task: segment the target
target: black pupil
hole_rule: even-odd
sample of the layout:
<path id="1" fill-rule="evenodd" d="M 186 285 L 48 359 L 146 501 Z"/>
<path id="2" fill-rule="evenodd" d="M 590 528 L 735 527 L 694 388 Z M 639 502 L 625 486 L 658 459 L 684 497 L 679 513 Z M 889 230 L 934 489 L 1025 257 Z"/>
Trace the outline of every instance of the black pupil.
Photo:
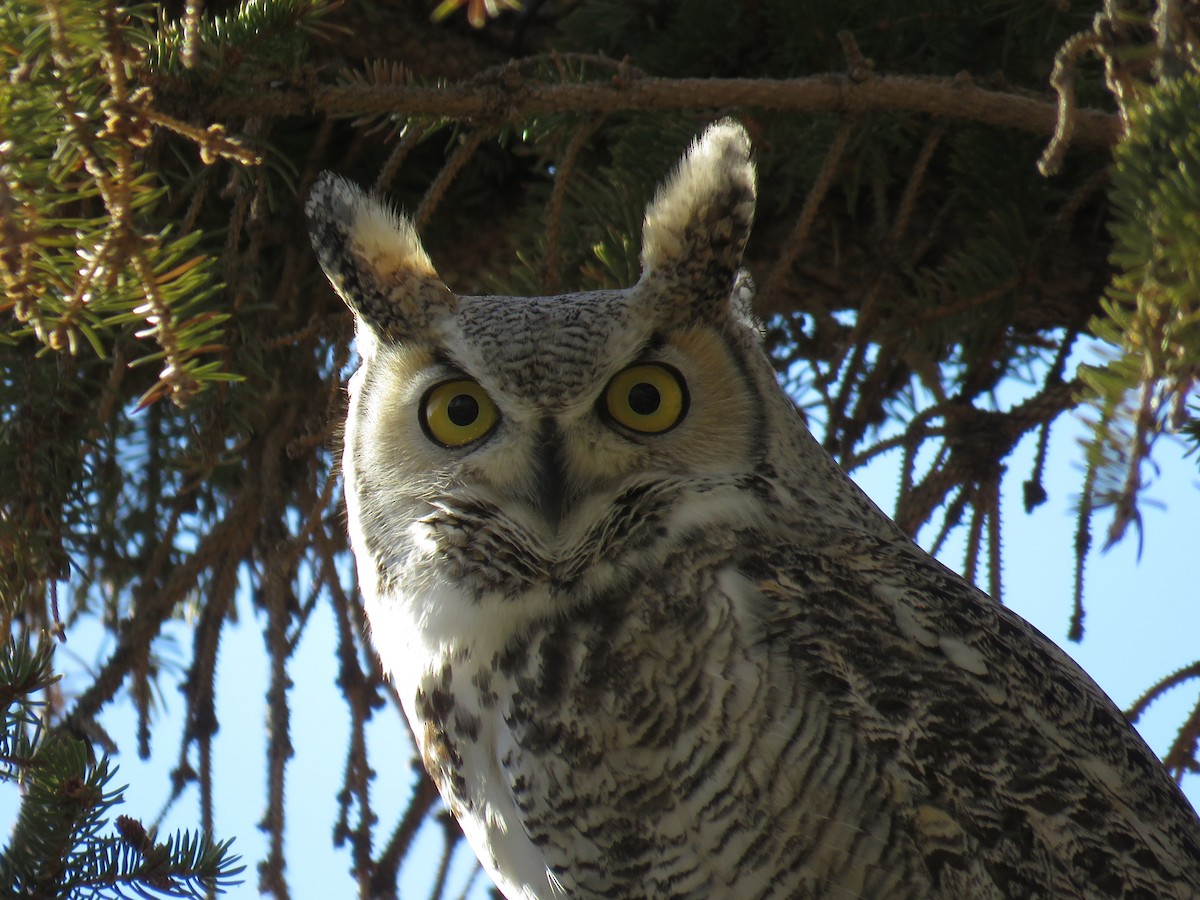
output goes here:
<path id="1" fill-rule="evenodd" d="M 651 384 L 642 382 L 634 385 L 630 390 L 628 396 L 628 403 L 631 410 L 636 414 L 642 416 L 647 416 L 657 411 L 661 403 L 661 397 L 658 389 Z"/>
<path id="2" fill-rule="evenodd" d="M 457 427 L 467 427 L 476 421 L 480 411 L 478 401 L 468 394 L 458 394 L 449 401 L 446 409 L 449 420 Z"/>

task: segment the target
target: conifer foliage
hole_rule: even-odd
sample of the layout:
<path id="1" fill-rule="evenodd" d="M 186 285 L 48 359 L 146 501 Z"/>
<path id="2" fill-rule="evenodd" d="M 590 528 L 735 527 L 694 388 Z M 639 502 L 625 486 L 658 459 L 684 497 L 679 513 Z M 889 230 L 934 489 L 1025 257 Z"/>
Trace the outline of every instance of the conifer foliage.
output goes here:
<path id="1" fill-rule="evenodd" d="M 149 897 L 194 896 L 229 885 L 242 870 L 226 843 L 186 833 L 174 835 L 162 843 L 136 819 L 120 815 L 110 822 L 112 810 L 121 803 L 121 789 L 111 786 L 115 772 L 106 758 L 92 760 L 85 741 L 46 731 L 44 701 L 36 698 L 53 685 L 51 640 L 44 636 L 36 644 L 13 637 L 4 644 L 0 658 L 0 689 L 6 701 L 0 738 L 0 778 L 20 782 L 24 792 L 20 814 L 0 858 L 0 879 L 7 896 L 45 898 L 145 896 Z"/>
<path id="2" fill-rule="evenodd" d="M 19 821 L 0 854 L 0 893 L 33 896 L 210 896 L 245 877 L 228 842 L 210 836 L 222 793 L 210 763 L 221 716 L 213 688 L 222 638 L 240 615 L 263 631 L 269 735 L 263 767 L 265 858 L 255 860 L 260 891 L 290 896 L 285 846 L 295 653 L 317 609 L 332 613 L 347 722 L 345 769 L 325 787 L 340 807 L 332 832 L 363 897 L 392 897 L 420 827 L 445 828 L 447 864 L 457 839 L 427 780 L 416 777 L 407 808 L 372 792 L 374 770 L 385 764 L 365 738 L 372 718 L 398 715 L 366 641 L 344 535 L 336 457 L 351 350 L 349 318 L 320 276 L 304 233 L 299 201 L 321 169 L 334 169 L 388 196 L 412 215 L 446 281 L 458 291 L 547 292 L 630 285 L 637 277 L 641 212 L 656 183 L 706 121 L 733 114 L 754 137 L 762 196 L 747 262 L 778 369 L 827 446 L 850 472 L 886 451 L 903 457 L 896 520 L 937 547 L 956 529 L 967 536 L 966 573 L 1001 598 L 1001 487 L 1007 455 L 1024 435 L 1038 435 L 1040 461 L 1024 477 L 1027 508 L 1046 497 L 1040 469 L 1051 427 L 1065 412 L 1088 411 L 1094 423 L 1079 486 L 1080 506 L 1073 636 L 1082 637 L 1083 573 L 1097 516 L 1114 542 L 1136 525 L 1155 446 L 1169 433 L 1200 447 L 1200 17 L 1195 4 L 1145 0 L 1095 2 L 884 0 L 847 4 L 770 0 L 358 0 L 188 0 L 128 6 L 109 0 L 7 0 L 0 12 L 0 468 L 0 687 L 7 705 L 0 742 L 0 777 L 22 793 Z M 123 805 L 108 752 L 174 758 L 174 802 L 198 805 L 196 829 L 163 839 Z M 55 645 L 83 630 L 106 630 L 110 647 L 96 668 L 59 681 Z M 1166 761 L 1178 776 L 1196 769 L 1200 711 L 1185 721 Z M 155 728 L 158 697 L 178 686 L 186 710 L 182 734 Z M 169 626 L 185 621 L 191 638 L 179 679 L 165 660 Z M 134 735 L 106 734 L 102 714 L 131 702 L 140 721 Z M 1200 663 L 1154 682 L 1132 713 L 1200 671 Z M 1083 339 L 1108 353 L 1089 368 L 1072 362 Z M 997 385 L 1027 384 L 1019 401 L 1000 404 Z"/>

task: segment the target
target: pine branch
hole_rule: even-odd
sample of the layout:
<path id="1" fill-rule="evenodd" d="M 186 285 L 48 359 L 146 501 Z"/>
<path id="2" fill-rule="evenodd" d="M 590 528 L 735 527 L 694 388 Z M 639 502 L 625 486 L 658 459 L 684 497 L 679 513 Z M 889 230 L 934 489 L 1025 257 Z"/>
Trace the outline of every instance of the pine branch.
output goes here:
<path id="1" fill-rule="evenodd" d="M 1104 312 L 1090 323 L 1094 333 L 1117 351 L 1106 365 L 1084 367 L 1083 374 L 1097 405 L 1108 414 L 1098 417 L 1093 459 L 1098 466 L 1092 502 L 1095 508 L 1109 507 L 1114 511 L 1105 547 L 1120 541 L 1132 523 L 1140 529 L 1139 500 L 1149 482 L 1143 471 L 1160 436 L 1181 429 L 1188 421 L 1187 403 L 1200 383 L 1200 238 L 1196 226 L 1200 213 L 1196 182 L 1200 166 L 1200 71 L 1140 92 L 1141 102 L 1129 111 L 1130 130 L 1116 149 L 1116 168 L 1112 180 L 1114 248 L 1110 259 L 1117 270 L 1102 304 Z"/>
<path id="2" fill-rule="evenodd" d="M 1051 100 L 981 87 L 968 75 L 951 78 L 892 76 L 855 77 L 834 74 L 792 79 L 649 78 L 626 72 L 603 82 L 549 83 L 525 77 L 515 66 L 507 65 L 468 82 L 444 86 L 346 84 L 305 89 L 297 87 L 253 95 L 222 95 L 209 104 L 213 114 L 291 116 L 319 113 L 340 117 L 368 117 L 392 114 L 515 123 L 538 116 L 567 113 L 607 114 L 616 112 L 715 109 L 753 109 L 826 112 L 856 115 L 878 112 L 908 112 L 1017 130 L 1039 135 L 1054 135 L 1058 121 L 1058 105 Z M 1113 144 L 1121 131 L 1118 116 L 1095 109 L 1076 109 L 1072 140 L 1081 146 L 1106 147 Z"/>
<path id="3" fill-rule="evenodd" d="M 253 162 L 256 158 L 224 136 L 219 126 L 198 130 L 155 110 L 153 93 L 135 79 L 146 74 L 139 64 L 151 21 L 147 8 L 122 9 L 107 0 L 36 5 L 18 0 L 0 11 L 0 37 L 6 47 L 19 48 L 21 77 L 0 83 L 0 102 L 7 114 L 0 126 L 0 207 L 9 223 L 0 229 L 0 283 L 6 291 L 0 310 L 12 309 L 14 320 L 0 322 L 0 341 L 31 337 L 53 349 L 77 355 L 89 349 L 101 359 L 119 350 L 136 364 L 163 362 L 158 381 L 143 395 L 143 403 L 168 395 L 183 402 L 207 384 L 237 378 L 212 357 L 223 348 L 223 325 L 229 317 L 206 306 L 216 292 L 211 263 L 198 248 L 202 234 L 181 235 L 150 221 L 167 190 L 145 166 L 145 154 L 157 127 L 196 141 L 203 155 Z"/>
<path id="4" fill-rule="evenodd" d="M 222 893 L 241 881 L 237 877 L 246 867 L 237 864 L 241 857 L 229 855 L 232 841 L 215 842 L 207 836 L 178 831 L 164 842 L 158 842 L 155 829 L 146 829 L 141 822 L 126 816 L 118 816 L 116 820 L 118 836 L 94 840 L 66 886 L 72 897 L 126 897 L 126 889 L 132 889 L 139 897 L 196 897 L 201 892 Z"/>
<path id="5" fill-rule="evenodd" d="M 45 702 L 34 697 L 58 680 L 52 671 L 53 640 L 44 635 L 35 644 L 11 636 L 0 650 L 0 694 L 7 703 L 0 743 L 5 777 L 21 779 L 24 789 L 17 821 L 6 845 L 0 853 L 0 890 L 5 896 L 47 898 L 122 897 L 126 887 L 141 896 L 196 896 L 198 888 L 219 893 L 231 885 L 242 869 L 229 851 L 231 842 L 215 842 L 206 836 L 179 833 L 161 844 L 136 821 L 123 815 L 115 818 L 119 836 L 101 836 L 112 810 L 122 802 L 123 788 L 110 788 L 115 771 L 104 756 L 95 762 L 85 742 L 56 735 L 45 737 L 38 716 Z"/>
<path id="6" fill-rule="evenodd" d="M 44 636 L 34 644 L 10 634 L 0 651 L 0 708 L 4 709 L 0 735 L 0 780 L 19 780 L 34 762 L 42 732 L 42 724 L 46 703 L 37 696 L 60 679 L 52 670 L 53 642 Z"/>

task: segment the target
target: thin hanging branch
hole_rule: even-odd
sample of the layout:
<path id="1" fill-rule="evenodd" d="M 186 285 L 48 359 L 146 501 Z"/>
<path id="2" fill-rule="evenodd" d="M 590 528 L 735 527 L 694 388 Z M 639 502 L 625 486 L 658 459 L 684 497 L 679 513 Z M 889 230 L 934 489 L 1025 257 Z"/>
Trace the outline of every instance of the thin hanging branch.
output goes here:
<path id="1" fill-rule="evenodd" d="M 464 136 L 427 190 L 412 218 L 414 226 L 420 231 L 427 223 L 454 179 L 487 138 L 493 135 L 491 129 L 474 129 Z"/>
<path id="2" fill-rule="evenodd" d="M 548 294 L 553 294 L 561 290 L 560 252 L 562 212 L 567 189 L 579 155 L 604 121 L 603 116 L 596 116 L 577 127 L 557 165 L 552 192 L 546 216 L 546 247 L 541 269 L 541 289 Z"/>
<path id="3" fill-rule="evenodd" d="M 776 308 L 782 282 L 787 278 L 808 237 L 821 204 L 833 184 L 836 171 L 853 130 L 853 122 L 849 118 L 841 123 L 828 149 L 820 170 L 806 197 L 792 229 L 757 301 L 759 313 L 764 316 L 781 311 Z"/>

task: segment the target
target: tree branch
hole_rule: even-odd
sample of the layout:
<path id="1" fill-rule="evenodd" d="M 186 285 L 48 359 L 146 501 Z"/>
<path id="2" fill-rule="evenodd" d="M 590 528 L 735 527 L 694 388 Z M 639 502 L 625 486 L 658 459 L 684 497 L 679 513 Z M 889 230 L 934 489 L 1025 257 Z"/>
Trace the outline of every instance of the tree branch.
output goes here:
<path id="1" fill-rule="evenodd" d="M 871 76 L 861 80 L 830 74 L 783 80 L 614 77 L 611 81 L 561 84 L 529 80 L 511 68 L 501 68 L 469 81 L 441 87 L 353 84 L 222 97 L 209 108 L 213 115 L 296 115 L 322 113 L 343 118 L 392 114 L 439 116 L 452 119 L 514 122 L 538 115 L 569 112 L 596 114 L 630 110 L 706 109 L 742 107 L 763 109 L 828 111 L 852 114 L 905 111 L 985 124 L 1043 135 L 1056 133 L 1059 106 L 1055 100 L 984 88 L 964 74 L 950 78 L 921 78 L 906 76 Z M 1116 141 L 1121 127 L 1118 115 L 1093 109 L 1076 109 L 1073 141 L 1086 146 L 1107 147 Z"/>

